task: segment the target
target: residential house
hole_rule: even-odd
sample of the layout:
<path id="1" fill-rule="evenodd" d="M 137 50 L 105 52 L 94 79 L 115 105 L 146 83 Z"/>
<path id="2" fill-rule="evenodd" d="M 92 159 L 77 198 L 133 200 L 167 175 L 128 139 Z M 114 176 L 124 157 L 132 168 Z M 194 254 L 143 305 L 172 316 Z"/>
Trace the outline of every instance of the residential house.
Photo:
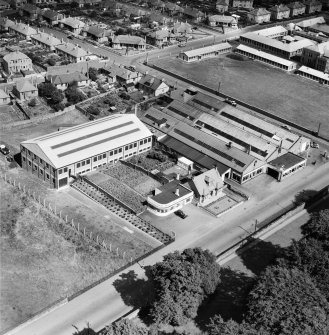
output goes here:
<path id="1" fill-rule="evenodd" d="M 155 46 L 160 47 L 166 46 L 172 44 L 174 44 L 176 42 L 176 38 L 177 36 L 175 34 L 168 30 L 157 30 L 159 31 L 152 32 L 148 34 L 146 39 L 147 43 Z"/>
<path id="2" fill-rule="evenodd" d="M 110 13 L 115 15 L 119 15 L 121 13 L 123 6 L 122 4 L 115 1 L 111 1 L 106 3 L 105 4 L 105 11 L 109 12 Z"/>
<path id="3" fill-rule="evenodd" d="M 27 3 L 27 0 L 10 0 L 10 2 L 11 6 L 15 9 L 17 9 L 23 6 Z"/>
<path id="4" fill-rule="evenodd" d="M 27 4 L 20 8 L 19 12 L 21 17 L 27 18 L 30 20 L 35 20 L 37 19 L 40 12 L 40 8 L 32 4 L 28 4 L 30 3 Z"/>
<path id="5" fill-rule="evenodd" d="M 192 8 L 187 6 L 188 7 L 185 7 L 183 11 L 183 15 L 189 19 L 194 21 L 195 22 L 201 22 L 206 16 L 206 14 L 201 11 L 197 10 L 199 9 Z"/>
<path id="6" fill-rule="evenodd" d="M 49 34 L 42 32 L 40 32 L 36 34 L 31 36 L 31 40 L 33 44 L 40 46 L 50 51 L 54 51 L 56 46 L 63 43 L 58 39 L 51 34 Z"/>
<path id="7" fill-rule="evenodd" d="M 301 62 L 302 64 L 315 69 L 322 72 L 327 73 L 329 73 L 329 42 L 326 42 L 307 47 L 303 49 L 303 52 L 301 58 Z"/>
<path id="8" fill-rule="evenodd" d="M 3 0 L 0 0 L 0 11 L 6 10 L 10 9 L 10 4 L 7 2 Z"/>
<path id="9" fill-rule="evenodd" d="M 154 25 L 157 26 L 166 24 L 166 19 L 162 14 L 153 12 L 148 15 L 148 22 L 150 23 L 150 27 L 154 27 Z"/>
<path id="10" fill-rule="evenodd" d="M 10 101 L 10 97 L 4 90 L 0 89 L 0 105 L 2 105 L 9 104 L 11 100 Z"/>
<path id="11" fill-rule="evenodd" d="M 148 95 L 158 96 L 162 94 L 164 94 L 169 91 L 169 86 L 165 83 L 163 79 L 159 79 L 150 75 L 146 74 L 139 82 L 138 85 L 139 89 L 145 93 L 150 94 Z"/>
<path id="12" fill-rule="evenodd" d="M 39 15 L 41 19 L 46 21 L 50 26 L 56 25 L 60 22 L 59 21 L 63 19 L 63 14 L 58 13 L 58 12 L 53 10 L 47 9 L 48 10 L 43 10 Z"/>
<path id="13" fill-rule="evenodd" d="M 86 86 L 90 84 L 90 80 L 87 76 L 82 73 L 78 72 L 72 72 L 74 73 L 69 73 L 54 75 L 49 75 L 47 78 L 48 81 L 54 85 L 57 89 L 64 90 L 68 87 L 68 85 L 75 81 L 76 83 L 77 81 L 77 86 L 80 87 Z"/>
<path id="14" fill-rule="evenodd" d="M 56 3 L 56 0 L 30 0 L 31 3 L 35 5 L 52 5 Z"/>
<path id="15" fill-rule="evenodd" d="M 17 23 L 15 21 L 15 24 L 8 27 L 8 31 L 11 33 L 13 33 L 27 40 L 30 40 L 32 35 L 33 35 L 37 34 L 37 30 L 29 26 L 29 24 Z"/>
<path id="16" fill-rule="evenodd" d="M 3 66 L 6 73 L 11 74 L 19 72 L 23 70 L 33 70 L 32 65 L 32 60 L 27 56 L 21 52 L 20 51 L 16 51 L 8 54 L 3 57 Z"/>
<path id="17" fill-rule="evenodd" d="M 242 8 L 249 9 L 253 8 L 253 0 L 230 0 L 230 6 L 236 8 Z"/>
<path id="18" fill-rule="evenodd" d="M 271 14 L 271 19 L 274 20 L 280 20 L 284 19 L 289 18 L 290 14 L 290 10 L 286 5 L 280 4 L 281 5 L 276 5 L 270 8 L 269 10 Z"/>
<path id="19" fill-rule="evenodd" d="M 90 54 L 86 51 L 78 46 L 70 43 L 64 43 L 57 45 L 55 48 L 57 53 L 64 56 L 70 61 L 74 63 L 85 61 L 86 61 L 88 56 L 90 56 Z"/>
<path id="20" fill-rule="evenodd" d="M 71 17 L 67 17 L 67 18 L 64 17 L 60 22 L 59 24 L 61 28 L 67 29 L 75 34 L 80 34 L 80 33 L 85 26 L 85 23 L 81 21 Z"/>
<path id="21" fill-rule="evenodd" d="M 174 34 L 175 34 L 178 36 L 189 36 L 191 33 L 192 35 L 192 27 L 189 23 L 185 22 L 179 22 L 177 21 L 174 25 L 172 30 Z"/>
<path id="22" fill-rule="evenodd" d="M 75 0 L 75 1 L 78 5 L 79 8 L 90 7 L 98 7 L 100 5 L 102 0 Z"/>
<path id="23" fill-rule="evenodd" d="M 234 29 L 238 29 L 237 20 L 232 16 L 217 15 L 213 15 L 208 17 L 208 22 L 210 26 L 223 27 L 229 27 Z"/>
<path id="24" fill-rule="evenodd" d="M 175 3 L 170 2 L 166 2 L 164 8 L 164 9 L 167 13 L 170 16 L 175 15 L 182 12 L 183 10 L 180 6 Z"/>
<path id="25" fill-rule="evenodd" d="M 264 8 L 256 8 L 258 9 L 254 9 L 247 14 L 248 21 L 251 23 L 255 23 L 259 24 L 260 23 L 268 22 L 270 21 L 271 13 Z"/>
<path id="26" fill-rule="evenodd" d="M 294 2 L 292 2 L 287 5 L 290 10 L 290 17 L 297 16 L 305 13 L 306 7 L 303 3 L 296 1 Z"/>
<path id="27" fill-rule="evenodd" d="M 3 31 L 8 31 L 10 26 L 14 25 L 15 23 L 15 22 L 5 17 L 0 17 L 0 30 Z"/>
<path id="28" fill-rule="evenodd" d="M 223 13 L 228 11 L 228 1 L 226 0 L 218 0 L 216 3 L 216 9 L 219 13 Z"/>
<path id="29" fill-rule="evenodd" d="M 322 8 L 322 3 L 320 1 L 316 0 L 307 0 L 307 1 L 303 3 L 306 5 L 306 10 L 304 11 L 308 14 L 319 12 L 321 12 Z"/>
<path id="30" fill-rule="evenodd" d="M 224 184 L 224 175 L 220 175 L 216 167 L 212 169 L 207 171 L 197 176 L 194 176 L 191 181 L 188 182 L 188 185 L 194 193 L 195 198 L 197 199 L 199 206 L 204 206 L 209 204 L 219 199 L 220 198 L 225 196 L 224 190 L 226 186 Z"/>
<path id="31" fill-rule="evenodd" d="M 27 80 L 23 80 L 18 82 L 17 82 L 13 89 L 13 94 L 15 94 L 19 100 L 29 100 L 33 98 L 38 97 L 38 89 Z"/>
<path id="32" fill-rule="evenodd" d="M 145 50 L 146 48 L 146 40 L 138 36 L 124 35 L 119 35 L 114 37 L 112 42 L 112 46 L 114 49 L 133 48 L 139 50 Z"/>
<path id="33" fill-rule="evenodd" d="M 113 31 L 111 30 L 102 28 L 96 25 L 92 26 L 86 26 L 83 31 L 83 36 L 86 36 L 94 40 L 99 43 L 103 43 L 113 39 L 114 35 Z"/>

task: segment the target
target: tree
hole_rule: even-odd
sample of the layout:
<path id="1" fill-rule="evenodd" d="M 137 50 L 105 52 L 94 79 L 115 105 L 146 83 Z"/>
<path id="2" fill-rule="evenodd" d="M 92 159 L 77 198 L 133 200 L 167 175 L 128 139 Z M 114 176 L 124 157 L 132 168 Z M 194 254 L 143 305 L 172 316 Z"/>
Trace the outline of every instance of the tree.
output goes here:
<path id="1" fill-rule="evenodd" d="M 62 102 L 64 98 L 64 96 L 62 92 L 60 90 L 56 89 L 51 93 L 50 97 L 53 104 L 58 104 Z"/>
<path id="2" fill-rule="evenodd" d="M 33 107 L 35 107 L 37 103 L 36 99 L 34 98 L 30 100 L 28 104 L 28 106 Z"/>
<path id="3" fill-rule="evenodd" d="M 47 61 L 50 66 L 55 66 L 56 64 L 56 60 L 53 58 L 49 58 L 48 61 Z"/>
<path id="4" fill-rule="evenodd" d="M 195 249 L 188 249 L 180 253 L 176 251 L 165 256 L 163 261 L 155 264 L 151 267 L 149 276 L 154 286 L 155 294 L 155 298 L 151 308 L 150 314 L 155 323 L 166 323 L 174 325 L 180 325 L 184 324 L 197 315 L 198 308 L 205 297 L 209 294 L 213 293 L 220 280 L 219 275 L 219 266 L 216 262 L 215 257 L 208 252 L 195 247 Z"/>
<path id="5" fill-rule="evenodd" d="M 263 329 L 274 335 L 297 335 L 301 334 L 306 335 L 322 335 L 329 332 L 329 322 L 328 317 L 329 309 L 329 305 L 324 297 L 315 286 L 308 274 L 295 268 L 288 268 L 277 266 L 273 266 L 267 268 L 260 277 L 255 287 L 250 293 L 248 307 L 248 311 L 246 321 L 254 326 L 258 331 Z"/>
<path id="6" fill-rule="evenodd" d="M 303 228 L 303 233 L 308 235 L 320 241 L 324 241 L 329 242 L 329 209 L 325 209 L 318 212 L 313 213 L 310 222 L 306 224 Z"/>
<path id="7" fill-rule="evenodd" d="M 122 319 L 106 327 L 104 331 L 100 334 L 103 335 L 147 335 L 148 333 L 147 329 L 143 327 L 140 327 L 136 325 L 131 321 L 128 319 Z"/>
<path id="8" fill-rule="evenodd" d="M 46 97 L 48 98 L 52 96 L 51 95 L 56 89 L 56 88 L 53 84 L 49 83 L 41 83 L 38 87 L 39 96 Z"/>
<path id="9" fill-rule="evenodd" d="M 66 90 L 65 93 L 66 96 L 68 101 L 73 104 L 77 104 L 77 103 L 82 101 L 84 100 L 84 96 L 82 92 L 80 92 L 74 84 L 73 82 Z"/>
<path id="10" fill-rule="evenodd" d="M 97 80 L 98 70 L 96 68 L 90 67 L 88 71 L 90 79 L 93 81 L 96 81 Z"/>
<path id="11" fill-rule="evenodd" d="M 100 114 L 100 110 L 96 107 L 92 105 L 88 107 L 87 111 L 91 114 L 95 115 L 99 115 Z"/>

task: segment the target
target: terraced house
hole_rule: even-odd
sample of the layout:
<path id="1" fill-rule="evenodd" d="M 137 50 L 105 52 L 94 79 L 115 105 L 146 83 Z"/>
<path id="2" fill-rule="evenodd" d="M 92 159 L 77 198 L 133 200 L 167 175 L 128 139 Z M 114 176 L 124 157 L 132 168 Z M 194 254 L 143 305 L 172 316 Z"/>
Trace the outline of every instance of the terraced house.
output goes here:
<path id="1" fill-rule="evenodd" d="M 309 14 L 319 12 L 321 12 L 322 8 L 322 3 L 320 1 L 314 0 L 309 0 L 303 3 L 306 5 L 306 13 Z"/>
<path id="2" fill-rule="evenodd" d="M 152 145 L 152 134 L 144 124 L 134 114 L 118 114 L 76 126 L 43 136 L 22 142 L 20 148 L 22 160 L 22 167 L 46 182 L 49 186 L 57 189 L 65 187 L 73 180 L 73 176 L 82 175 L 97 168 L 106 164 L 112 164 L 116 162 L 120 159 L 125 159 L 134 155 L 150 150 Z"/>
<path id="3" fill-rule="evenodd" d="M 305 13 L 306 7 L 303 3 L 296 1 L 288 4 L 288 8 L 290 9 L 290 17 L 297 16 Z"/>
<path id="4" fill-rule="evenodd" d="M 36 34 L 31 36 L 31 40 L 33 44 L 40 46 L 45 49 L 50 51 L 54 51 L 57 45 L 61 44 L 62 43 L 61 40 L 60 40 L 53 36 L 43 32 L 39 32 Z"/>
<path id="5" fill-rule="evenodd" d="M 16 51 L 8 54 L 3 57 L 3 66 L 6 73 L 11 74 L 19 72 L 23 70 L 25 71 L 28 70 L 32 70 L 32 60 L 27 56 L 21 52 L 20 51 Z"/>
<path id="6" fill-rule="evenodd" d="M 64 43 L 62 44 L 56 45 L 55 50 L 56 48 L 56 53 L 57 53 L 64 56 L 69 60 L 72 62 L 76 63 L 84 61 L 86 61 L 86 59 L 89 54 L 83 49 L 76 45 L 69 43 Z"/>
<path id="7" fill-rule="evenodd" d="M 261 23 L 268 22 L 270 21 L 271 13 L 264 8 L 258 8 L 251 11 L 247 14 L 248 21 L 252 23 Z"/>
<path id="8" fill-rule="evenodd" d="M 269 10 L 271 14 L 271 19 L 274 20 L 280 20 L 284 19 L 289 18 L 290 14 L 290 10 L 286 5 L 280 4 L 281 5 L 276 5 L 270 8 Z"/>

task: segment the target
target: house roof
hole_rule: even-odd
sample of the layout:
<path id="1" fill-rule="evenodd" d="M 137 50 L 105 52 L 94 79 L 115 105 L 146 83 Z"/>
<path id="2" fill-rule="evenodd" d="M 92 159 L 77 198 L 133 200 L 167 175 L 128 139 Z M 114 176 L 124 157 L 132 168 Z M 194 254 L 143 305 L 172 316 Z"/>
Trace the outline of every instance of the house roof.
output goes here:
<path id="1" fill-rule="evenodd" d="M 309 49 L 320 53 L 322 56 L 325 52 L 326 54 L 329 50 L 329 41 L 325 41 L 327 42 L 320 43 L 316 45 L 311 46 L 304 49 Z"/>
<path id="2" fill-rule="evenodd" d="M 78 28 L 83 28 L 85 25 L 85 23 L 79 20 L 75 19 L 71 17 L 66 17 L 68 18 L 63 18 L 60 22 L 75 29 Z"/>
<path id="3" fill-rule="evenodd" d="M 255 9 L 250 12 L 249 11 L 249 15 L 257 16 L 270 15 L 270 12 L 268 11 L 264 8 L 259 8 Z"/>
<path id="4" fill-rule="evenodd" d="M 22 10 L 32 14 L 38 14 L 36 13 L 40 12 L 40 8 L 32 4 L 26 3 L 28 4 L 26 4 L 21 8 Z"/>
<path id="5" fill-rule="evenodd" d="M 219 0 L 216 2 L 216 6 L 228 6 L 228 4 L 226 0 Z"/>
<path id="6" fill-rule="evenodd" d="M 18 82 L 17 82 L 16 86 L 16 90 L 19 92 L 25 92 L 36 91 L 37 89 L 36 87 L 31 84 L 28 80 L 23 80 Z"/>
<path id="7" fill-rule="evenodd" d="M 280 64 L 290 67 L 293 66 L 297 67 L 297 63 L 280 57 L 270 54 L 266 52 L 261 51 L 242 44 L 240 44 L 237 48 L 237 50 L 239 50 L 247 52 L 260 57 L 274 62 Z"/>
<path id="8" fill-rule="evenodd" d="M 205 14 L 197 9 L 189 7 L 185 7 L 183 13 L 188 16 L 195 18 L 201 17 L 205 16 Z"/>
<path id="9" fill-rule="evenodd" d="M 14 60 L 29 59 L 31 59 L 28 56 L 23 53 L 19 51 L 16 51 L 9 53 L 4 56 L 3 59 L 4 61 L 9 62 Z"/>
<path id="10" fill-rule="evenodd" d="M 320 71 L 304 66 L 301 66 L 298 70 L 298 72 L 302 72 L 316 77 L 323 80 L 329 81 L 329 75 L 328 73 L 324 73 Z"/>
<path id="11" fill-rule="evenodd" d="M 51 20 L 62 19 L 63 15 L 53 10 L 48 9 L 50 10 L 45 10 L 42 14 L 42 16 Z"/>
<path id="12" fill-rule="evenodd" d="M 171 33 L 167 30 L 157 30 L 159 31 L 152 32 L 148 35 L 152 38 L 158 39 L 162 39 L 168 37 Z M 172 35 L 174 35 L 173 33 Z"/>
<path id="13" fill-rule="evenodd" d="M 88 52 L 78 46 L 75 45 L 70 43 L 63 43 L 65 44 L 60 44 L 56 46 L 56 50 L 57 49 L 68 54 L 69 54 L 74 57 L 83 57 L 89 54 L 88 53 Z"/>
<path id="14" fill-rule="evenodd" d="M 15 24 L 10 26 L 10 30 L 11 29 L 26 36 L 30 36 L 36 34 L 37 34 L 37 30 L 33 28 L 28 25 L 21 23 L 15 23 Z"/>
<path id="15" fill-rule="evenodd" d="M 174 3 L 170 2 L 166 2 L 165 4 L 165 8 L 169 10 L 173 10 L 172 11 L 174 10 L 178 11 L 182 8 L 180 6 Z"/>
<path id="16" fill-rule="evenodd" d="M 55 37 L 43 32 L 41 32 L 39 33 L 31 36 L 32 41 L 33 40 L 35 40 L 50 46 L 54 46 L 58 45 L 62 43 L 60 40 Z"/>
<path id="17" fill-rule="evenodd" d="M 173 27 L 173 32 L 176 33 L 184 34 L 188 34 L 192 33 L 192 28 L 190 24 L 186 22 L 176 22 Z"/>
<path id="18" fill-rule="evenodd" d="M 9 97 L 9 96 L 6 92 L 1 89 L 0 90 L 0 99 L 10 98 Z"/>
<path id="19" fill-rule="evenodd" d="M 286 12 L 291 10 L 285 5 L 281 4 L 277 5 L 276 5 L 270 8 L 269 10 L 273 12 Z"/>
<path id="20" fill-rule="evenodd" d="M 277 168 L 281 168 L 281 167 L 285 170 L 286 170 L 306 160 L 306 158 L 301 157 L 290 152 L 288 152 L 282 155 L 283 156 L 278 157 L 270 162 L 268 163 L 271 165 Z"/>
<path id="21" fill-rule="evenodd" d="M 320 6 L 321 5 L 322 7 L 322 3 L 320 1 L 316 0 L 308 0 L 304 2 L 305 5 L 318 6 Z"/>
<path id="22" fill-rule="evenodd" d="M 275 26 L 273 27 L 267 28 L 255 31 L 254 33 L 258 33 L 257 34 L 262 36 L 269 37 L 276 35 L 285 34 L 287 34 L 287 29 L 282 26 Z"/>
<path id="23" fill-rule="evenodd" d="M 229 43 L 225 42 L 223 43 L 222 43 L 205 47 L 192 50 L 183 52 L 187 57 L 192 57 L 200 55 L 218 51 L 226 49 L 231 48 L 231 46 Z"/>
<path id="24" fill-rule="evenodd" d="M 236 19 L 235 18 L 231 16 L 219 15 L 212 15 L 207 17 L 210 22 L 230 23 L 236 23 Z"/>
<path id="25" fill-rule="evenodd" d="M 139 81 L 139 85 L 141 85 L 145 86 L 154 91 L 158 89 L 158 88 L 163 82 L 163 80 L 153 76 L 147 74 Z"/>
<path id="26" fill-rule="evenodd" d="M 302 3 L 297 1 L 293 2 L 292 2 L 287 5 L 290 9 L 298 9 L 307 7 Z"/>
<path id="27" fill-rule="evenodd" d="M 298 22 L 294 23 L 299 27 L 304 28 L 315 25 L 315 24 L 319 24 L 326 23 L 326 22 L 323 16 L 319 16 L 321 17 L 312 18 L 312 19 L 305 20 Z"/>
<path id="28" fill-rule="evenodd" d="M 99 37 L 106 36 L 110 35 L 112 31 L 111 30 L 107 30 L 95 25 L 94 26 L 90 26 L 86 28 L 85 27 L 85 31 L 94 36 Z"/>
<path id="29" fill-rule="evenodd" d="M 193 195 L 193 191 L 188 188 L 187 187 L 182 185 L 178 180 L 174 180 L 170 182 L 161 186 L 162 187 L 156 188 L 161 192 L 151 197 L 150 198 L 154 201 L 160 204 L 168 204 L 185 196 L 189 194 Z M 179 194 L 179 195 L 176 194 L 176 190 L 178 190 Z"/>
<path id="30" fill-rule="evenodd" d="M 4 17 L 0 17 L 0 26 L 7 27 L 11 26 L 15 24 L 15 22 L 9 19 Z"/>
<path id="31" fill-rule="evenodd" d="M 142 122 L 134 114 L 116 114 L 76 126 L 33 139 L 22 142 L 22 145 L 31 151 L 40 153 L 41 157 L 52 166 L 56 168 L 60 168 L 108 151 L 125 145 L 132 142 L 140 140 L 146 137 L 152 136 L 152 134 Z"/>
<path id="32" fill-rule="evenodd" d="M 205 195 L 209 194 L 213 190 L 222 188 L 224 185 L 223 180 L 220 174 L 216 168 L 207 171 L 197 176 L 194 176 L 191 182 L 193 183 L 199 195 Z"/>
<path id="33" fill-rule="evenodd" d="M 61 84 L 68 84 L 74 81 L 75 81 L 79 82 L 88 80 L 88 78 L 82 73 L 78 72 L 74 72 L 72 73 L 68 73 L 56 75 L 51 75 L 48 77 L 51 82 L 52 83 L 56 85 Z"/>
<path id="34" fill-rule="evenodd" d="M 114 36 L 113 43 L 134 44 L 133 45 L 137 44 L 140 45 L 146 44 L 145 40 L 142 38 L 138 36 L 124 35 L 119 35 L 115 37 Z"/>

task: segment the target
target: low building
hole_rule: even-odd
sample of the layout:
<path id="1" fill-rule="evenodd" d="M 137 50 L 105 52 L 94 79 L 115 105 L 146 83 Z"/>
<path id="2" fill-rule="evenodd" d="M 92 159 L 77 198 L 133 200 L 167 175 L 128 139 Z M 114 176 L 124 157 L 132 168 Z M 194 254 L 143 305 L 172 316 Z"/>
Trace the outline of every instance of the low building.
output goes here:
<path id="1" fill-rule="evenodd" d="M 136 71 L 132 71 L 122 66 L 114 65 L 116 64 L 112 64 L 102 68 L 102 72 L 108 77 L 108 81 L 109 83 L 113 83 L 117 82 L 123 86 L 131 85 L 131 84 L 135 85 L 136 84 L 140 81 L 143 76 L 142 72 Z"/>
<path id="2" fill-rule="evenodd" d="M 11 74 L 19 72 L 25 70 L 23 71 L 29 70 L 33 70 L 32 64 L 32 60 L 27 56 L 21 52 L 20 51 L 16 51 L 8 54 L 3 57 L 3 66 L 6 73 Z"/>
<path id="3" fill-rule="evenodd" d="M 17 82 L 12 91 L 17 97 L 19 99 L 23 101 L 25 100 L 29 100 L 33 98 L 38 97 L 38 89 L 27 80 L 24 80 Z"/>
<path id="4" fill-rule="evenodd" d="M 51 5 L 56 4 L 56 1 L 54 0 L 31 0 L 31 3 L 35 5 Z"/>
<path id="5" fill-rule="evenodd" d="M 289 18 L 290 14 L 290 10 L 286 5 L 280 4 L 281 5 L 276 5 L 270 8 L 269 10 L 271 14 L 271 19 L 274 20 L 281 20 Z"/>
<path id="6" fill-rule="evenodd" d="M 172 28 L 173 33 L 179 36 L 190 36 L 188 35 L 192 34 L 192 27 L 189 23 L 185 22 L 176 22 L 175 24 L 174 22 L 173 30 Z"/>
<path id="7" fill-rule="evenodd" d="M 18 9 L 23 6 L 27 3 L 27 0 L 10 0 L 11 7 L 15 8 L 13 9 Z"/>
<path id="8" fill-rule="evenodd" d="M 198 61 L 210 58 L 216 57 L 222 54 L 231 52 L 232 51 L 232 47 L 229 43 L 225 42 L 223 43 L 222 43 L 205 47 L 188 51 L 184 51 L 179 54 L 179 58 L 187 62 L 191 62 Z"/>
<path id="9" fill-rule="evenodd" d="M 9 27 L 15 24 L 15 22 L 5 17 L 0 17 L 0 30 L 3 31 L 8 31 Z"/>
<path id="10" fill-rule="evenodd" d="M 175 15 L 182 12 L 183 10 L 180 6 L 175 3 L 169 2 L 167 2 L 163 5 L 165 5 L 164 9 L 169 15 L 170 16 Z"/>
<path id="11" fill-rule="evenodd" d="M 10 101 L 10 97 L 4 90 L 0 89 L 0 105 L 2 105 L 9 104 L 11 100 Z"/>
<path id="12" fill-rule="evenodd" d="M 55 47 L 57 53 L 64 56 L 70 61 L 75 63 L 79 62 L 86 61 L 88 56 L 90 55 L 88 52 L 76 45 L 69 43 L 62 43 L 64 44 L 60 44 Z"/>
<path id="13" fill-rule="evenodd" d="M 268 28 L 262 29 L 254 32 L 261 36 L 274 39 L 279 39 L 287 35 L 288 35 L 288 30 L 284 27 L 280 25 L 279 26 L 275 26 Z"/>
<path id="14" fill-rule="evenodd" d="M 10 4 L 7 2 L 3 0 L 0 0 L 0 11 L 6 10 L 10 9 Z"/>
<path id="15" fill-rule="evenodd" d="M 138 85 L 139 89 L 143 91 L 144 93 L 149 94 L 154 96 L 158 96 L 164 94 L 169 91 L 169 87 L 165 82 L 163 79 L 160 79 L 147 74 L 139 81 Z"/>
<path id="16" fill-rule="evenodd" d="M 30 40 L 32 35 L 33 35 L 37 34 L 37 30 L 31 27 L 27 24 L 19 23 L 15 22 L 15 24 L 8 27 L 8 31 L 17 35 L 20 37 L 22 37 L 27 40 Z"/>
<path id="17" fill-rule="evenodd" d="M 216 9 L 219 13 L 223 13 L 228 11 L 228 1 L 224 0 L 218 0 L 216 3 Z"/>
<path id="18" fill-rule="evenodd" d="M 85 23 L 72 17 L 68 17 L 66 18 L 64 17 L 61 21 L 60 19 L 59 26 L 62 28 L 67 29 L 73 33 L 76 34 L 80 34 L 80 33 L 85 26 Z"/>
<path id="19" fill-rule="evenodd" d="M 295 173 L 306 166 L 307 159 L 303 157 L 301 157 L 292 153 L 288 152 L 277 158 L 269 162 L 269 167 L 268 165 L 267 173 L 279 181 L 281 181 L 290 175 L 294 174 Z"/>
<path id="20" fill-rule="evenodd" d="M 329 41 L 327 42 L 321 43 L 319 44 L 304 48 L 303 51 L 301 59 L 301 63 L 306 66 L 309 67 L 313 68 L 324 73 L 329 73 Z"/>
<path id="21" fill-rule="evenodd" d="M 87 76 L 82 73 L 78 72 L 72 72 L 74 73 L 69 73 L 54 75 L 49 75 L 47 78 L 48 81 L 54 85 L 57 89 L 64 90 L 73 82 L 76 82 L 78 87 L 82 87 L 86 86 L 90 84 L 90 80 Z"/>
<path id="22" fill-rule="evenodd" d="M 40 32 L 36 34 L 31 36 L 31 39 L 32 43 L 46 49 L 46 50 L 53 51 L 55 50 L 56 46 L 62 43 L 61 40 L 60 40 L 53 36 L 43 32 Z"/>
<path id="23" fill-rule="evenodd" d="M 230 6 L 234 8 L 242 8 L 249 9 L 253 8 L 253 0 L 230 0 Z"/>
<path id="24" fill-rule="evenodd" d="M 99 43 L 103 43 L 108 41 L 112 39 L 114 36 L 114 34 L 112 30 L 102 28 L 98 26 L 94 25 L 95 26 L 88 26 L 84 28 L 83 35 L 88 37 L 94 40 Z"/>
<path id="25" fill-rule="evenodd" d="M 37 19 L 40 12 L 40 8 L 32 4 L 28 4 L 30 3 L 27 4 L 20 8 L 19 12 L 21 16 L 25 17 L 23 18 L 27 18 L 30 20 L 35 20 Z"/>
<path id="26" fill-rule="evenodd" d="M 297 66 L 297 63 L 268 53 L 249 47 L 245 45 L 240 45 L 236 48 L 236 52 L 251 59 L 257 60 L 263 62 L 272 66 L 277 67 L 286 71 L 291 71 L 296 70 Z"/>
<path id="27" fill-rule="evenodd" d="M 147 200 L 148 210 L 152 213 L 158 216 L 166 216 L 180 209 L 185 205 L 191 203 L 193 199 L 193 191 L 187 187 L 183 185 L 177 180 L 174 180 L 162 186 L 155 189 L 153 196 L 148 196 Z"/>
<path id="28" fill-rule="evenodd" d="M 161 48 L 161 47 L 169 45 L 176 43 L 177 39 L 177 35 L 168 30 L 157 30 L 159 31 L 152 32 L 147 35 L 146 40 L 148 44 L 154 45 Z"/>
<path id="29" fill-rule="evenodd" d="M 224 184 L 224 176 L 219 173 L 216 167 L 197 176 L 194 176 L 188 184 L 193 191 L 195 197 L 198 201 L 198 206 L 205 206 L 219 199 L 220 198 L 225 196 L 224 190 L 226 186 Z"/>
<path id="30" fill-rule="evenodd" d="M 119 35 L 115 37 L 114 36 L 112 43 L 112 47 L 115 49 L 131 48 L 139 50 L 145 50 L 146 48 L 146 40 L 138 36 L 124 35 Z"/>
<path id="31" fill-rule="evenodd" d="M 50 26 L 57 25 L 63 18 L 63 14 L 58 13 L 58 12 L 53 10 L 47 9 L 48 10 L 43 10 L 39 15 L 41 19 L 46 21 Z"/>
<path id="32" fill-rule="evenodd" d="M 321 12 L 322 8 L 322 3 L 320 1 L 316 0 L 307 0 L 307 1 L 303 3 L 306 5 L 306 10 L 304 11 L 308 14 L 316 13 L 317 12 Z"/>
<path id="33" fill-rule="evenodd" d="M 237 21 L 234 17 L 230 16 L 218 15 L 213 15 L 208 17 L 208 22 L 210 26 L 223 27 L 227 27 L 235 29 L 238 29 Z"/>
<path id="34" fill-rule="evenodd" d="M 294 1 L 296 2 L 292 2 L 287 5 L 290 10 L 290 17 L 301 15 L 305 13 L 306 7 L 304 4 L 298 1 Z"/>
<path id="35" fill-rule="evenodd" d="M 186 6 L 188 7 L 183 8 L 183 15 L 189 19 L 194 21 L 197 22 L 201 22 L 206 16 L 206 14 L 201 11 L 197 9 L 193 8 Z"/>
<path id="36" fill-rule="evenodd" d="M 182 156 L 177 159 L 177 166 L 189 172 L 191 172 L 193 168 L 193 161 L 190 160 L 185 157 L 182 157 Z"/>
<path id="37" fill-rule="evenodd" d="M 324 73 L 320 71 L 304 66 L 301 66 L 295 73 L 308 79 L 316 81 L 324 85 L 329 85 L 329 75 L 328 73 Z"/>
<path id="38" fill-rule="evenodd" d="M 270 21 L 271 13 L 264 8 L 257 8 L 247 13 L 247 18 L 250 23 L 255 23 L 259 24 L 260 23 L 268 22 Z"/>
<path id="39" fill-rule="evenodd" d="M 112 164 L 120 159 L 125 159 L 134 155 L 150 150 L 152 146 L 152 134 L 144 124 L 134 114 L 116 114 L 83 124 L 82 124 L 36 138 L 22 142 L 21 147 L 22 167 L 50 185 L 49 186 L 57 189 L 65 187 L 73 180 L 73 176 L 84 174 L 106 164 Z"/>
<path id="40" fill-rule="evenodd" d="M 308 31 L 322 34 L 322 36 L 324 36 L 329 37 L 329 25 L 327 24 L 315 24 L 313 25 L 308 27 L 307 30 Z"/>
<path id="41" fill-rule="evenodd" d="M 320 24 L 325 24 L 326 22 L 323 16 L 320 16 L 309 19 L 300 21 L 295 23 L 296 26 L 306 31 L 308 31 L 308 28 L 315 25 Z"/>

